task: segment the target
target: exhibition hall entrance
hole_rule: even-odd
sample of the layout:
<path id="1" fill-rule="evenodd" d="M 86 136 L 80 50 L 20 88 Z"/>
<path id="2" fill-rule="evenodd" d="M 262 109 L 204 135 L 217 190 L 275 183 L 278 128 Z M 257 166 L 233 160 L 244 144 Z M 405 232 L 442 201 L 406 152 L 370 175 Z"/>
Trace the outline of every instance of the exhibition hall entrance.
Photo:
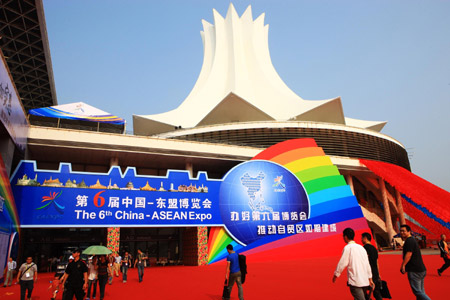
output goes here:
<path id="1" fill-rule="evenodd" d="M 107 228 L 22 228 L 20 232 L 21 240 L 19 254 L 19 263 L 24 262 L 26 257 L 31 256 L 38 267 L 39 272 L 55 271 L 55 261 L 61 258 L 65 253 L 67 249 L 72 249 L 79 248 L 84 249 L 92 245 L 102 245 L 106 246 L 106 242 Z"/>
<path id="2" fill-rule="evenodd" d="M 198 258 L 197 227 L 120 227 L 119 249 L 119 254 L 123 257 L 126 251 L 132 256 L 133 262 L 137 255 L 137 251 L 141 250 L 148 259 L 145 264 L 149 266 L 192 265 L 197 265 Z M 102 245 L 107 246 L 107 236 L 108 228 L 23 228 L 20 233 L 21 239 L 19 254 L 19 262 L 23 262 L 26 257 L 31 256 L 37 265 L 40 272 L 54 271 L 54 261 L 61 258 L 65 253 L 76 248 L 85 249 L 92 245 Z"/>
<path id="3" fill-rule="evenodd" d="M 183 264 L 183 234 L 186 228 L 173 227 L 151 228 L 144 227 L 142 228 L 134 228 L 122 227 L 120 230 L 120 241 L 119 254 L 123 257 L 124 253 L 129 252 L 135 259 L 138 249 L 142 251 L 148 259 L 148 263 L 153 266 L 158 265 L 164 266 L 169 265 L 178 265 Z"/>

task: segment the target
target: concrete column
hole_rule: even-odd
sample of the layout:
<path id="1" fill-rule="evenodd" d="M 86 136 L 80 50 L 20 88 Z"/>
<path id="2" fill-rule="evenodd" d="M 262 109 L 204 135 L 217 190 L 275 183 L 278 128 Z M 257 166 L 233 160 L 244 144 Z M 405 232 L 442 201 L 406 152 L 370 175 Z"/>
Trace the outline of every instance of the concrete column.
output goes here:
<path id="1" fill-rule="evenodd" d="M 387 231 L 389 238 L 389 242 L 390 242 L 395 234 L 395 232 L 393 229 L 392 220 L 390 211 L 389 202 L 387 195 L 387 192 L 384 180 L 380 177 L 379 182 L 383 204 L 385 216 L 385 222 Z"/>
<path id="2" fill-rule="evenodd" d="M 188 161 L 187 160 L 185 167 L 185 169 L 189 171 L 191 177 L 193 177 L 194 173 L 193 175 L 193 166 L 192 162 Z"/>
<path id="3" fill-rule="evenodd" d="M 119 166 L 119 161 L 118 157 L 111 157 L 110 160 L 110 167 L 115 166 Z"/>
<path id="4" fill-rule="evenodd" d="M 404 212 L 402 204 L 402 197 L 399 191 L 397 189 L 396 191 L 396 202 L 399 214 L 400 222 L 401 226 L 402 225 L 406 224 Z"/>
<path id="5" fill-rule="evenodd" d="M 120 248 L 120 227 L 108 227 L 107 230 L 107 248 L 111 250 L 114 253 L 118 253 Z"/>
<path id="6" fill-rule="evenodd" d="M 350 187 L 352 191 L 353 195 L 355 195 L 355 192 L 353 182 L 353 177 L 351 175 L 347 174 L 346 176 L 345 174 L 345 178 L 347 183 Z"/>

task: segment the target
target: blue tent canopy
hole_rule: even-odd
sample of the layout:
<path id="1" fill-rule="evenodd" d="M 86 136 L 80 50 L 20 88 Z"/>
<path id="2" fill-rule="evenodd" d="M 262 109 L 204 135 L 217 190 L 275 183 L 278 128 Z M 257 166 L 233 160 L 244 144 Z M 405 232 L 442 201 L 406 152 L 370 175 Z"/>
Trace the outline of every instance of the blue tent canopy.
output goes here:
<path id="1" fill-rule="evenodd" d="M 125 125 L 125 119 L 115 116 L 86 104 L 82 102 L 68 104 L 34 109 L 29 110 L 29 114 L 37 116 L 55 118 L 75 120 L 97 122 L 101 123 L 105 123 L 117 125 Z"/>

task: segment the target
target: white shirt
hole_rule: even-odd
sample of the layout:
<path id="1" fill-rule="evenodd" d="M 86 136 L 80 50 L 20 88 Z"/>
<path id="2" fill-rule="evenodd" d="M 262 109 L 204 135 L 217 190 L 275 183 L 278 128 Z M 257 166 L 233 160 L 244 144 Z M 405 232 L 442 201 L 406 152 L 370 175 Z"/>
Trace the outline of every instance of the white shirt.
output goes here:
<path id="1" fill-rule="evenodd" d="M 340 260 L 334 273 L 335 276 L 339 277 L 344 269 L 347 267 L 348 284 L 357 287 L 362 287 L 369 286 L 369 278 L 372 278 L 372 274 L 369 262 L 367 253 L 363 246 L 357 244 L 353 241 L 350 241 L 344 248 Z"/>
<path id="2" fill-rule="evenodd" d="M 16 262 L 14 261 L 9 262 L 8 260 L 8 270 L 12 270 L 16 269 Z"/>
<path id="3" fill-rule="evenodd" d="M 93 280 L 97 279 L 98 273 L 98 272 L 95 268 L 94 264 L 91 261 L 89 264 L 88 270 L 89 268 L 89 273 L 88 280 Z"/>
<path id="4" fill-rule="evenodd" d="M 115 263 L 120 264 L 120 263 L 122 259 L 122 257 L 121 256 L 117 256 L 116 258 L 115 256 Z"/>

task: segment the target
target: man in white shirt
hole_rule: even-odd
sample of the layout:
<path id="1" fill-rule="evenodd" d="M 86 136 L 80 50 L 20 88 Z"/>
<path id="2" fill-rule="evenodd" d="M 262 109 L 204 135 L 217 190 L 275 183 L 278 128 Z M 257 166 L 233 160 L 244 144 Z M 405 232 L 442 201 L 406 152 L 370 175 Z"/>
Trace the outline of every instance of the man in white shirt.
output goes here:
<path id="1" fill-rule="evenodd" d="M 340 260 L 334 273 L 333 280 L 333 284 L 346 267 L 347 269 L 348 285 L 351 293 L 355 300 L 365 300 L 365 294 L 369 287 L 374 287 L 374 284 L 372 280 L 372 274 L 366 250 L 360 245 L 354 242 L 355 233 L 353 229 L 347 227 L 343 232 L 343 239 L 347 244 L 344 248 Z"/>
<path id="2" fill-rule="evenodd" d="M 119 275 L 120 268 L 121 264 L 122 257 L 117 253 L 115 254 L 114 271 L 117 278 Z"/>
<path id="3" fill-rule="evenodd" d="M 4 287 L 11 286 L 13 279 L 13 273 L 17 266 L 15 261 L 10 257 L 9 258 L 7 265 L 7 271 L 6 278 L 4 282 Z"/>

